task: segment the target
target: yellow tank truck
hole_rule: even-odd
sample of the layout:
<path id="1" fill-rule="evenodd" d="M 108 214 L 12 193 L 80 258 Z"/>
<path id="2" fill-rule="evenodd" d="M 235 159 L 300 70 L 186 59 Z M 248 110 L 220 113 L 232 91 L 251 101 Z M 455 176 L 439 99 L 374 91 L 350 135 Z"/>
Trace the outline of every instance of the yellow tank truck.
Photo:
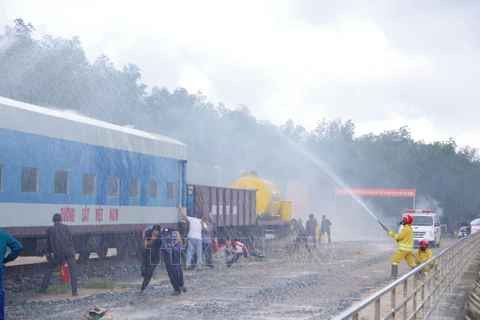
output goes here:
<path id="1" fill-rule="evenodd" d="M 276 185 L 272 182 L 264 179 L 258 178 L 258 173 L 254 170 L 247 170 L 242 177 L 235 181 L 229 188 L 256 190 L 256 203 L 257 225 L 257 229 L 263 233 L 275 233 L 279 237 L 286 237 L 289 233 L 291 221 L 291 201 L 282 201 L 282 196 L 280 191 Z"/>

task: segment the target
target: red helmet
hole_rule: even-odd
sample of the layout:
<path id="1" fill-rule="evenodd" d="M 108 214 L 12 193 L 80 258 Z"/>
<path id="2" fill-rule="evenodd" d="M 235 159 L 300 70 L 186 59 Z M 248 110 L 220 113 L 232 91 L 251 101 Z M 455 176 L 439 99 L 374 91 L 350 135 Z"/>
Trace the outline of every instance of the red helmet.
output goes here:
<path id="1" fill-rule="evenodd" d="M 429 245 L 428 241 L 426 239 L 422 239 L 419 241 L 419 245 L 424 247 L 428 247 Z"/>
<path id="2" fill-rule="evenodd" d="M 411 215 L 407 214 L 403 216 L 403 218 L 405 221 L 405 223 L 410 224 L 414 223 L 413 222 L 413 217 Z"/>

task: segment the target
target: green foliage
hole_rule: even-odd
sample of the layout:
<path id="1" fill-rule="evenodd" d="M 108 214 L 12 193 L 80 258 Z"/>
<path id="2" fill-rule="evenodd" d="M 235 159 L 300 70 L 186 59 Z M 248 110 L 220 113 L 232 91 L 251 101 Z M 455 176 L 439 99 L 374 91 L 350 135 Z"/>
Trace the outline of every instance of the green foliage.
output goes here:
<path id="1" fill-rule="evenodd" d="M 84 283 L 87 288 L 96 289 L 111 289 L 118 288 L 122 289 L 133 288 L 137 286 L 136 284 L 126 283 L 117 283 L 117 282 L 113 280 L 108 278 L 104 278 L 94 277 L 84 281 Z"/>
<path id="2" fill-rule="evenodd" d="M 137 284 L 127 283 L 118 283 L 114 286 L 117 288 L 124 289 L 132 288 L 136 288 L 138 286 Z"/>
<path id="3" fill-rule="evenodd" d="M 87 59 L 79 38 L 65 39 L 48 35 L 38 40 L 32 38 L 34 27 L 17 18 L 12 26 L 6 26 L 0 40 L 0 96 L 49 107 L 75 109 L 82 114 L 122 125 L 130 124 L 144 130 L 176 138 L 189 146 L 189 160 L 229 168 L 254 168 L 264 177 L 273 181 L 282 188 L 289 179 L 304 181 L 310 185 L 313 205 L 322 206 L 332 195 L 337 183 L 317 165 L 307 153 L 319 158 L 351 187 L 376 188 L 415 188 L 418 195 L 437 200 L 444 213 L 443 223 L 458 227 L 460 221 L 473 218 L 479 213 L 480 199 L 476 194 L 480 188 L 480 163 L 477 150 L 467 147 L 459 148 L 453 140 L 430 143 L 413 140 L 407 126 L 375 135 L 371 133 L 360 137 L 354 137 L 355 125 L 350 121 L 321 119 L 311 132 L 289 120 L 279 128 L 254 118 L 246 105 L 231 109 L 221 104 L 215 106 L 200 92 L 192 94 L 181 88 L 170 91 L 165 88 L 153 87 L 150 93 L 146 93 L 146 86 L 141 83 L 141 71 L 135 64 L 129 64 L 118 71 L 106 55 L 101 55 L 92 62 Z M 398 218 L 399 202 L 383 199 L 374 205 Z M 197 175 L 200 180 L 202 171 L 189 176 Z"/>
<path id="4" fill-rule="evenodd" d="M 71 286 L 69 282 L 63 282 L 60 284 L 54 284 L 48 287 L 47 289 L 47 293 L 54 294 L 63 294 L 71 291 Z"/>
<path id="5" fill-rule="evenodd" d="M 112 280 L 107 278 L 91 278 L 86 281 L 86 284 L 87 288 L 98 289 L 114 289 L 116 286 L 115 281 Z"/>

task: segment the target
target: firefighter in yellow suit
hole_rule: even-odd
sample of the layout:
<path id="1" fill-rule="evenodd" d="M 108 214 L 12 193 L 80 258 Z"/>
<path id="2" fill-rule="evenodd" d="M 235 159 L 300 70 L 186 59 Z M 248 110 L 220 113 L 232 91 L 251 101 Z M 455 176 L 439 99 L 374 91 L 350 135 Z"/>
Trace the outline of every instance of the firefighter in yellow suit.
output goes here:
<path id="1" fill-rule="evenodd" d="M 419 265 L 431 259 L 433 255 L 432 251 L 428 248 L 429 244 L 427 240 L 423 239 L 419 241 L 420 249 L 418 250 L 414 253 L 414 257 L 418 265 Z M 433 269 L 436 264 L 438 264 L 438 260 L 436 258 L 436 260 L 423 268 L 423 271 L 426 272 Z M 422 275 L 422 271 L 420 271 L 419 273 L 420 277 Z"/>
<path id="2" fill-rule="evenodd" d="M 433 255 L 431 250 L 428 248 L 429 244 L 427 240 L 423 239 L 419 241 L 420 248 L 414 253 L 414 257 L 418 265 L 419 265 L 427 261 L 432 258 Z M 433 263 L 430 264 L 424 267 L 424 271 L 427 271 L 433 267 Z"/>
<path id="3" fill-rule="evenodd" d="M 412 252 L 413 252 L 413 247 L 414 241 L 413 232 L 411 226 L 413 222 L 413 217 L 407 214 L 406 216 L 405 214 L 401 223 L 404 226 L 401 232 L 397 234 L 388 229 L 386 230 L 388 234 L 396 240 L 397 240 L 398 248 L 391 260 L 392 265 L 391 270 L 391 279 L 396 279 L 398 276 L 398 263 L 405 259 L 408 265 L 413 268 L 417 266 L 416 265 Z"/>

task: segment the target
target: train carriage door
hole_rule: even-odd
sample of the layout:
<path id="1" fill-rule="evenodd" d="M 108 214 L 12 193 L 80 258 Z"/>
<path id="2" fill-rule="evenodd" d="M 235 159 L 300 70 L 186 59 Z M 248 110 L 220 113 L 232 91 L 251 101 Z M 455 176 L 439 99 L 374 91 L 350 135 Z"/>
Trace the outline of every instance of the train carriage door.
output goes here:
<path id="1" fill-rule="evenodd" d="M 186 161 L 182 160 L 183 161 L 179 161 L 178 166 L 178 203 L 182 205 L 182 207 L 186 207 L 186 193 L 187 189 L 186 180 Z"/>

